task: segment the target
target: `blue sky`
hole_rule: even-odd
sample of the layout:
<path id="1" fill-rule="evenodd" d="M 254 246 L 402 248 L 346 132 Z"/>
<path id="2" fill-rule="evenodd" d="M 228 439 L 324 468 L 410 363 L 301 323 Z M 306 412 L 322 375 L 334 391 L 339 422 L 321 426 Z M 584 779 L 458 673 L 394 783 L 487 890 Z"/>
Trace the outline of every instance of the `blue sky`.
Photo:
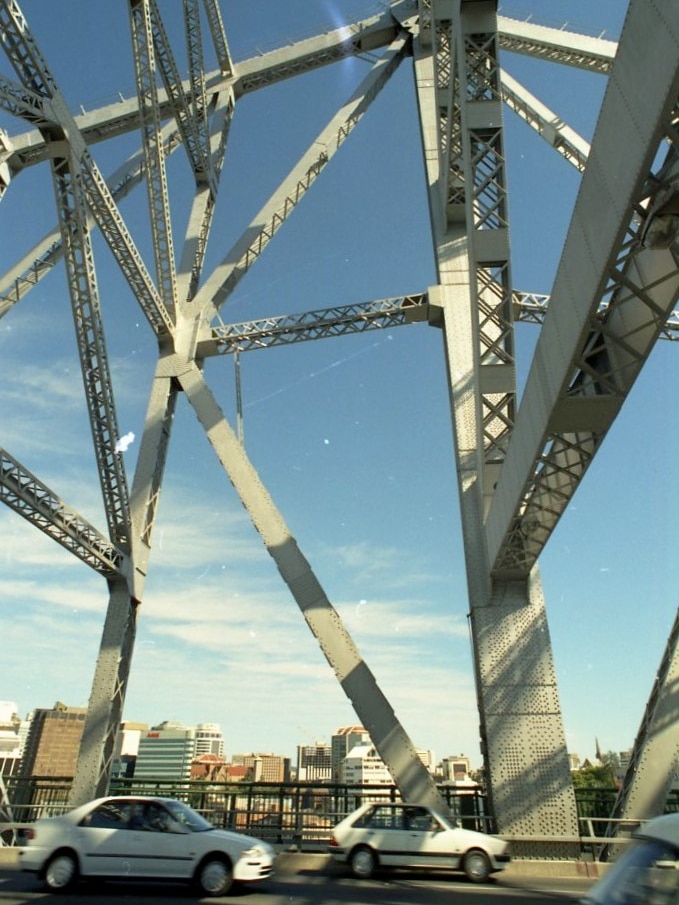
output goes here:
<path id="1" fill-rule="evenodd" d="M 249 456 L 415 744 L 441 756 L 463 753 L 480 762 L 454 460 L 441 334 L 425 324 L 243 354 L 241 361 L 245 445 Z M 296 745 L 324 739 L 356 718 L 187 405 L 179 401 L 124 716 L 129 720 L 221 723 L 228 753 L 252 749 L 293 755 Z M 603 749 L 627 749 L 634 738 L 676 608 L 677 489 L 671 478 L 678 431 L 665 415 L 676 364 L 675 345 L 661 341 L 545 552 L 541 566 L 569 749 L 591 757 L 597 737 Z M 223 318 L 238 321 L 422 291 L 435 281 L 411 67 L 406 62 L 226 305 Z M 0 605 L 3 663 L 0 699 L 15 701 L 21 713 L 59 701 L 78 706 L 87 702 L 108 597 L 103 580 L 4 507 L 0 509 Z M 104 525 L 64 275 L 58 268 L 0 322 L 0 435 L 5 448 L 103 531 Z M 365 61 L 351 60 L 241 98 L 232 126 L 208 261 L 220 259 L 367 70 Z M 134 91 L 125 4 L 24 0 L 22 10 L 73 110 L 90 109 Z M 579 181 L 576 171 L 506 112 L 514 286 L 523 290 L 549 292 Z M 141 435 L 155 355 L 149 328 L 97 236 L 97 270 L 121 432 Z M 370 3 L 297 0 L 222 1 L 232 55 L 237 61 L 344 20 Z M 587 138 L 591 137 L 606 80 L 562 67 L 506 55 L 506 68 Z M 49 172 L 33 167 L 12 183 L 0 210 L 0 273 L 56 223 Z M 625 10 L 622 0 L 505 0 L 501 12 L 617 39 Z M 234 362 L 223 357 L 207 364 L 208 379 L 232 423 L 235 415 Z M 148 249 L 143 187 L 120 207 L 140 248 Z M 178 152 L 169 163 L 173 216 L 179 227 L 186 213 L 185 166 Z M 138 144 L 129 136 L 92 149 L 104 175 Z M 519 324 L 516 331 L 519 374 L 526 374 L 538 328 Z M 173 34 L 180 4 L 160 2 Z M 0 113 L 0 126 L 15 134 L 24 126 Z M 138 442 L 124 454 L 131 482 Z"/>

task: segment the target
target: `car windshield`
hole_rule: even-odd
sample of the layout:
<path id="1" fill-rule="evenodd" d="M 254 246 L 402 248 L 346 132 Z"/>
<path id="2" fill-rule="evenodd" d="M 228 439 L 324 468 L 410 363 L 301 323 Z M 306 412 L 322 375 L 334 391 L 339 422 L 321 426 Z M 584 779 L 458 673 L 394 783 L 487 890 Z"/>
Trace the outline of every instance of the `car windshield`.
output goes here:
<path id="1" fill-rule="evenodd" d="M 172 800 L 168 801 L 166 799 L 165 804 L 174 819 L 192 832 L 203 832 L 213 830 L 214 826 L 198 813 L 188 806 L 179 801 Z"/>
<path id="2" fill-rule="evenodd" d="M 628 850 L 597 885 L 585 900 L 586 905 L 679 905 L 679 851 L 667 843 L 656 840 L 644 840 L 634 845 L 632 849 Z"/>

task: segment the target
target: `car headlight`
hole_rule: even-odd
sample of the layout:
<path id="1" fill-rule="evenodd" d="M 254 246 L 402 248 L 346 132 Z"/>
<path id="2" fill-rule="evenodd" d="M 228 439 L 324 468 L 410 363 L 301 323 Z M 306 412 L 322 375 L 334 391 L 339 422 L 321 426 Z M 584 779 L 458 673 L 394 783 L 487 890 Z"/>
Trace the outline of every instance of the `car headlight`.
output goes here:
<path id="1" fill-rule="evenodd" d="M 266 843 L 258 843 L 240 853 L 242 858 L 253 858 L 258 859 L 272 857 L 273 851 Z"/>

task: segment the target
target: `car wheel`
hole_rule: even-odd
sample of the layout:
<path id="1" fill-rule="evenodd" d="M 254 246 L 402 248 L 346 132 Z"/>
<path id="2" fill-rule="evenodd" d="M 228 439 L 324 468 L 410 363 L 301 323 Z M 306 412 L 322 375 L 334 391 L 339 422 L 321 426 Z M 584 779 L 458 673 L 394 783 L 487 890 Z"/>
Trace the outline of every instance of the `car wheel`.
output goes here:
<path id="1" fill-rule="evenodd" d="M 377 860 L 373 850 L 363 846 L 354 850 L 350 857 L 350 867 L 353 874 L 356 878 L 366 879 L 372 876 L 377 865 Z"/>
<path id="2" fill-rule="evenodd" d="M 233 878 L 231 867 L 225 859 L 216 855 L 209 857 L 202 862 L 197 871 L 196 878 L 197 885 L 204 895 L 212 897 L 226 895 L 232 886 Z"/>
<path id="3" fill-rule="evenodd" d="M 78 877 L 78 864 L 74 853 L 63 851 L 57 853 L 50 858 L 45 868 L 44 875 L 44 882 L 48 889 L 53 892 L 61 892 L 70 889 L 75 883 Z"/>
<path id="4" fill-rule="evenodd" d="M 472 849 L 465 854 L 463 861 L 463 870 L 467 877 L 470 881 L 480 883 L 486 881 L 490 875 L 491 871 L 491 866 L 489 857 L 485 852 L 479 849 Z"/>

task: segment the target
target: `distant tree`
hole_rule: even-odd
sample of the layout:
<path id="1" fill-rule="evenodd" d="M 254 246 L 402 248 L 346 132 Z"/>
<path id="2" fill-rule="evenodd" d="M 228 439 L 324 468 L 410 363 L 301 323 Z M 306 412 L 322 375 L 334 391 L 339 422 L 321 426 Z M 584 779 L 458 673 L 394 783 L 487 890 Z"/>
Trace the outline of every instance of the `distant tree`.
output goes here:
<path id="1" fill-rule="evenodd" d="M 615 770 L 612 766 L 603 763 L 596 765 L 589 764 L 571 773 L 575 790 L 578 813 L 581 818 L 588 818 L 605 819 L 609 817 L 616 794 Z"/>
<path id="2" fill-rule="evenodd" d="M 573 781 L 575 788 L 597 788 L 601 789 L 614 788 L 616 787 L 614 770 L 609 764 L 599 766 L 589 765 L 572 772 Z"/>
<path id="3" fill-rule="evenodd" d="M 614 777 L 621 771 L 621 762 L 620 755 L 613 751 L 604 752 L 600 757 L 600 761 L 603 766 L 610 769 Z"/>

